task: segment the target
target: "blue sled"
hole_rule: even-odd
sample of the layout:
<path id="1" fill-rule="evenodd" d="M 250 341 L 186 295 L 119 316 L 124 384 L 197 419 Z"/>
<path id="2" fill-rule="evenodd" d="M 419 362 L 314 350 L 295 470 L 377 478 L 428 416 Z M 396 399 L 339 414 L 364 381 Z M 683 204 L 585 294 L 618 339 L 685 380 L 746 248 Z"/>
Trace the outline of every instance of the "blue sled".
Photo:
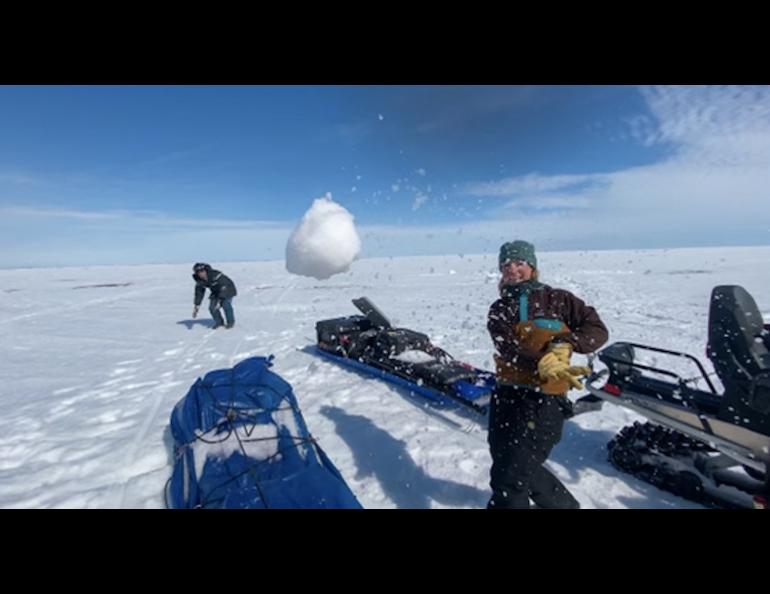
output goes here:
<path id="1" fill-rule="evenodd" d="M 175 461 L 172 475 L 166 487 L 166 506 L 174 509 L 195 508 L 228 508 L 251 509 L 280 508 L 335 508 L 358 509 L 362 507 L 336 468 L 308 431 L 290 384 L 270 370 L 272 357 L 250 357 L 230 369 L 212 371 L 196 381 L 187 394 L 174 408 L 170 422 L 175 448 Z"/>
<path id="2" fill-rule="evenodd" d="M 335 354 L 315 346 L 309 346 L 302 350 L 311 354 L 319 356 L 343 366 L 354 369 L 407 389 L 412 393 L 443 404 L 461 404 L 474 410 L 482 415 L 486 415 L 488 411 L 490 398 L 496 384 L 496 379 L 494 373 L 471 367 L 470 369 L 476 373 L 476 381 L 461 379 L 446 385 L 446 392 L 424 384 L 420 384 L 385 370 L 357 360 Z"/>

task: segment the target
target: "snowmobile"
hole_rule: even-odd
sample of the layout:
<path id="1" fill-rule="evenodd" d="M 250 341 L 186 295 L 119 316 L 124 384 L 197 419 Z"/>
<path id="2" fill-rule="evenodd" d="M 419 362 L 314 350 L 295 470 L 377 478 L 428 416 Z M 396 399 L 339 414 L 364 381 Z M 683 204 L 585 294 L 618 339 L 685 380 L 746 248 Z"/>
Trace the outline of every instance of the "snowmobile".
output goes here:
<path id="1" fill-rule="evenodd" d="M 456 360 L 444 350 L 432 344 L 427 335 L 410 329 L 394 327 L 385 315 L 365 296 L 351 301 L 364 314 L 325 320 L 316 323 L 317 345 L 312 352 L 335 362 L 401 386 L 428 399 L 446 404 L 458 403 L 482 414 L 486 414 L 495 382 L 495 374 Z"/>
<path id="2" fill-rule="evenodd" d="M 649 419 L 648 423 L 625 427 L 608 445 L 610 463 L 663 489 L 708 506 L 739 508 L 751 507 L 767 509 L 770 489 L 770 333 L 753 298 L 742 286 L 724 285 L 713 288 L 710 300 L 707 355 L 724 389 L 719 393 L 700 360 L 690 354 L 629 342 L 616 342 L 600 351 L 597 358 L 607 367 L 590 375 L 585 385 L 593 397 L 631 410 Z M 698 370 L 698 375 L 688 379 L 656 362 L 663 357 L 670 357 L 679 364 L 685 361 Z M 655 359 L 654 364 L 645 364 L 650 357 Z"/>

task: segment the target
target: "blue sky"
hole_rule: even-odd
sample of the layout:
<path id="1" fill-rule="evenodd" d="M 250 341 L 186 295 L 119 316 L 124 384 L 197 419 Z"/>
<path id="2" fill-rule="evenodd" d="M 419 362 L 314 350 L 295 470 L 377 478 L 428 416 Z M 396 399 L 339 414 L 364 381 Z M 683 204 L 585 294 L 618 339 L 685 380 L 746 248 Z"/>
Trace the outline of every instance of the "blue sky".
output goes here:
<path id="1" fill-rule="evenodd" d="M 0 249 L 3 267 L 271 259 L 282 258 L 287 236 L 314 199 L 328 193 L 355 216 L 366 257 L 495 251 L 501 240 L 519 237 L 535 241 L 544 250 L 770 244 L 770 217 L 766 216 L 770 186 L 770 91 L 766 87 L 502 86 L 0 86 Z"/>

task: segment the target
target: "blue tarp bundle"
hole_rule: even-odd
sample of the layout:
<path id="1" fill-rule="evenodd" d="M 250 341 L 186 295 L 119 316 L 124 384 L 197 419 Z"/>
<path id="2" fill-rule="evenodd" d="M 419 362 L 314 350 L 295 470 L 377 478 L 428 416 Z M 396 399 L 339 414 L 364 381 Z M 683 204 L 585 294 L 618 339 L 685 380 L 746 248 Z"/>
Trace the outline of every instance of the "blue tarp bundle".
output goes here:
<path id="1" fill-rule="evenodd" d="M 254 357 L 241 362 L 231 369 L 213 371 L 198 379 L 172 412 L 170 424 L 175 444 L 175 465 L 167 489 L 167 507 L 178 508 L 362 508 L 332 462 L 310 436 L 290 384 L 269 369 L 272 358 Z"/>

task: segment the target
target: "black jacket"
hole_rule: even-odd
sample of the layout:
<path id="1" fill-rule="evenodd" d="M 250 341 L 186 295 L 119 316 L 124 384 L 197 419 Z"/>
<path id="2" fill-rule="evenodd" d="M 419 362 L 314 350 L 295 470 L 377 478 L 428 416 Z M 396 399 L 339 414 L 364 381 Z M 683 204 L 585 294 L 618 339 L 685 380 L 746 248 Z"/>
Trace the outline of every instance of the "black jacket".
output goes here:
<path id="1" fill-rule="evenodd" d="M 220 271 L 210 268 L 206 268 L 207 274 L 207 280 L 202 280 L 195 274 L 192 275 L 196 283 L 195 290 L 194 303 L 195 307 L 200 305 L 204 296 L 207 287 L 210 291 L 210 299 L 224 299 L 231 298 L 237 295 L 237 291 L 234 282 Z"/>

